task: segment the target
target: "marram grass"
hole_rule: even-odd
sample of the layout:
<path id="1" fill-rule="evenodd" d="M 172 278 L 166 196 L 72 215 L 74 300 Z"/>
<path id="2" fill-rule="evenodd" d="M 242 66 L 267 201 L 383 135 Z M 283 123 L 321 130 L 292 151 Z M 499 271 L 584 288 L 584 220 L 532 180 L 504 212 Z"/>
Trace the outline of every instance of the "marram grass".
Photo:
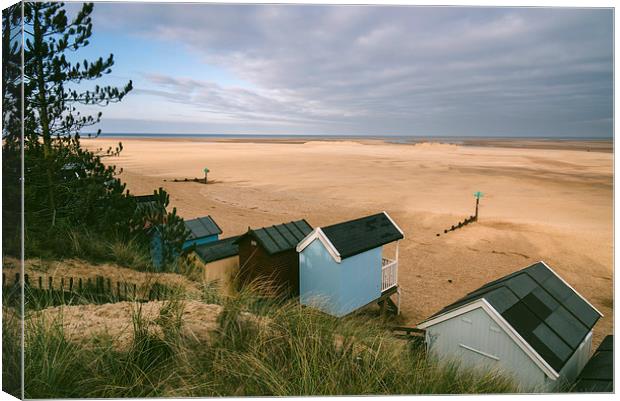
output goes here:
<path id="1" fill-rule="evenodd" d="M 257 302 L 247 292 L 236 296 L 218 299 L 224 308 L 218 319 L 218 327 L 208 343 L 183 336 L 183 301 L 179 300 L 168 301 L 156 322 L 160 329 L 156 334 L 146 328 L 139 303 L 135 304 L 133 315 L 133 340 L 127 349 L 115 349 L 110 340 L 103 337 L 90 339 L 88 346 L 70 341 L 64 337 L 61 321 L 47 322 L 27 318 L 25 324 L 25 398 L 119 397 L 165 397 L 338 395 L 440 394 L 516 392 L 516 388 L 506 379 L 495 375 L 466 371 L 453 364 L 439 364 L 425 356 L 423 350 L 396 339 L 376 322 L 363 320 L 359 317 L 336 319 L 292 302 L 261 304 L 260 314 L 247 312 L 256 308 Z M 3 354 L 17 355 L 20 344 L 16 341 L 4 341 Z M 4 325 L 15 324 L 5 319 Z"/>

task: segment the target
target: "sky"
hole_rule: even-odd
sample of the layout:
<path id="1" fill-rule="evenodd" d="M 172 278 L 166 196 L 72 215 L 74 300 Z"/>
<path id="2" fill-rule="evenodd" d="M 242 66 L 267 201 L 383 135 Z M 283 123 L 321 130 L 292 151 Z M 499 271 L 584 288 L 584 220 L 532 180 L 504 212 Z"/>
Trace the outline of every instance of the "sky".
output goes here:
<path id="1" fill-rule="evenodd" d="M 204 4 L 95 3 L 91 44 L 79 52 L 78 57 L 90 59 L 114 53 L 114 71 L 99 82 L 122 86 L 131 78 L 135 89 L 120 103 L 104 108 L 100 127 L 104 133 L 343 135 L 611 137 L 613 133 L 613 13 L 612 9 L 377 6 L 246 5 Z"/>

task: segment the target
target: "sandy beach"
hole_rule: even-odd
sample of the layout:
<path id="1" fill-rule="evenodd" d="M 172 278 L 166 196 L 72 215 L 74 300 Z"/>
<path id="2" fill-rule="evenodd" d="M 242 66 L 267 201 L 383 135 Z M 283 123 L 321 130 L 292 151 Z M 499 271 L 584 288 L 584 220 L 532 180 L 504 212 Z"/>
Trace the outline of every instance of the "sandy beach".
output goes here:
<path id="1" fill-rule="evenodd" d="M 121 156 L 105 160 L 123 169 L 121 176 L 132 194 L 151 193 L 154 188 L 163 187 L 171 194 L 171 203 L 185 219 L 210 214 L 224 230 L 223 237 L 239 234 L 251 227 L 260 227 L 304 218 L 313 226 L 327 225 L 386 210 L 404 230 L 406 237 L 400 244 L 399 282 L 403 290 L 402 312 L 407 324 L 413 325 L 452 301 L 486 282 L 543 259 L 606 316 L 594 328 L 594 346 L 613 330 L 613 158 L 611 142 L 586 146 L 582 143 L 538 146 L 528 141 L 526 145 L 473 143 L 465 146 L 439 143 L 391 144 L 380 141 L 203 141 L 192 139 L 122 139 L 124 149 Z M 443 230 L 474 213 L 474 191 L 483 191 L 479 222 L 447 234 Z M 116 145 L 120 138 L 83 140 L 83 145 L 91 149 Z M 211 170 L 209 185 L 170 180 L 201 177 L 204 166 Z"/>

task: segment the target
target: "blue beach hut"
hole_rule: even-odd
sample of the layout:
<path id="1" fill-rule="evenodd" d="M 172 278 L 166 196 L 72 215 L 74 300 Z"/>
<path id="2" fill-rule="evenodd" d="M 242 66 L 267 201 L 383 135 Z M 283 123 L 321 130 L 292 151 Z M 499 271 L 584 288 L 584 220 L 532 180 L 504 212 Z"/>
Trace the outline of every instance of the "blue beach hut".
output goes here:
<path id="1" fill-rule="evenodd" d="M 299 262 L 300 304 L 315 307 L 334 316 L 341 317 L 370 304 L 385 301 L 393 294 L 397 293 L 400 301 L 400 293 L 397 280 L 398 262 L 398 241 L 404 238 L 404 233 L 386 212 L 377 214 L 321 228 L 316 228 L 298 244 Z M 383 255 L 383 246 L 396 241 L 396 254 L 392 260 Z"/>
<path id="2" fill-rule="evenodd" d="M 190 234 L 183 245 L 183 249 L 186 249 L 195 244 L 197 246 L 207 244 L 218 240 L 219 236 L 222 232 L 221 228 L 216 223 L 211 216 L 206 216 L 184 221 L 185 225 Z"/>

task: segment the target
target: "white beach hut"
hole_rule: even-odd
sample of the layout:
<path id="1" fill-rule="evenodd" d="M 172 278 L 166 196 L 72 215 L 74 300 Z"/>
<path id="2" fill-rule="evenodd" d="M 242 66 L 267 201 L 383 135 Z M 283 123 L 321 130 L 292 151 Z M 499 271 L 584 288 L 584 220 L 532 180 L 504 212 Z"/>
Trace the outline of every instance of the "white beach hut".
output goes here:
<path id="1" fill-rule="evenodd" d="M 485 285 L 439 311 L 417 326 L 426 331 L 425 336 L 428 351 L 439 359 L 456 361 L 464 367 L 498 371 L 513 379 L 523 390 L 540 392 L 558 390 L 575 379 L 588 361 L 592 343 L 592 329 L 602 314 L 572 287 L 542 261 Z"/>

